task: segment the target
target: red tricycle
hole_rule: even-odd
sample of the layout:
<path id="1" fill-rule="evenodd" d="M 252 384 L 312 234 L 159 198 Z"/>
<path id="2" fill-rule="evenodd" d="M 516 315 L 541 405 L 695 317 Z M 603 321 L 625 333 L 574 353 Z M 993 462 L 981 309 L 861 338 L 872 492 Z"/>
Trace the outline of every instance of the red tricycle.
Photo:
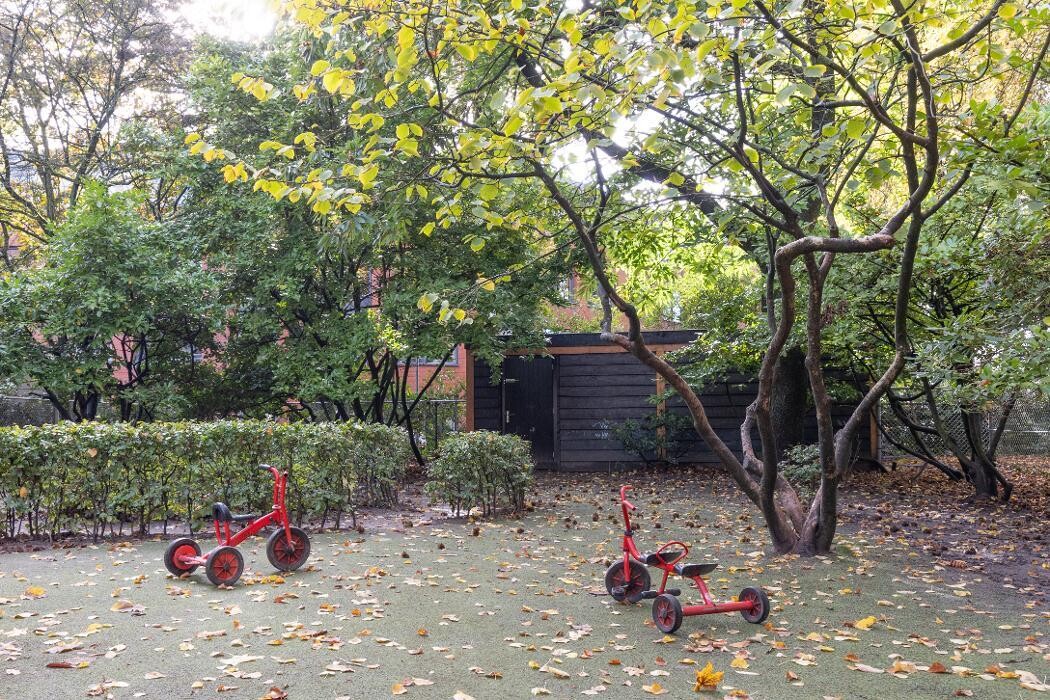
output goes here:
<path id="1" fill-rule="evenodd" d="M 740 612 L 747 622 L 757 624 L 765 621 L 769 612 L 769 599 L 760 587 L 745 587 L 734 602 L 717 603 L 712 599 L 703 577 L 718 566 L 717 562 L 685 564 L 681 563 L 689 551 L 689 546 L 679 541 L 666 542 L 654 552 L 640 553 L 634 542 L 629 513 L 637 509 L 626 497 L 626 492 L 633 488 L 625 484 L 619 492 L 625 528 L 622 547 L 624 559 L 611 565 L 605 575 L 606 590 L 617 601 L 637 602 L 643 599 L 653 599 L 652 616 L 657 628 L 666 633 L 673 633 L 679 628 L 684 617 L 716 613 Z M 700 604 L 683 606 L 678 600 L 681 590 L 665 588 L 670 573 L 692 580 L 702 599 Z M 662 578 L 658 591 L 650 590 L 651 581 L 647 565 L 663 570 Z"/>
<path id="2" fill-rule="evenodd" d="M 307 561 L 310 551 L 310 541 L 306 531 L 290 525 L 285 503 L 288 475 L 269 465 L 260 465 L 259 469 L 269 471 L 274 479 L 272 511 L 263 515 L 234 515 L 223 502 L 214 503 L 212 509 L 217 546 L 202 556 L 200 545 L 193 538 L 181 538 L 172 542 L 166 550 L 164 561 L 167 570 L 177 577 L 191 573 L 203 564 L 209 580 L 215 585 L 233 585 L 244 572 L 244 558 L 236 546 L 272 523 L 278 526 L 268 539 L 266 552 L 270 563 L 279 570 L 287 572 L 297 570 Z M 247 524 L 231 536 L 230 522 Z"/>

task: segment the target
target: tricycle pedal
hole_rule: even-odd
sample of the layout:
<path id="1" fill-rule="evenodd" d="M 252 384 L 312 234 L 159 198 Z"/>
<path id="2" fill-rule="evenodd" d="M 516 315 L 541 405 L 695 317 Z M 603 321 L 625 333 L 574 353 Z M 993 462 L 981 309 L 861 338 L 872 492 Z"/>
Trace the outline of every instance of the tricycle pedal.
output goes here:
<path id="1" fill-rule="evenodd" d="M 680 590 L 682 589 L 668 589 L 664 591 L 664 592 L 673 596 L 680 596 L 682 591 Z"/>
<path id="2" fill-rule="evenodd" d="M 656 591 L 652 590 L 648 590 L 642 593 L 642 599 L 654 599 L 660 594 Z"/>

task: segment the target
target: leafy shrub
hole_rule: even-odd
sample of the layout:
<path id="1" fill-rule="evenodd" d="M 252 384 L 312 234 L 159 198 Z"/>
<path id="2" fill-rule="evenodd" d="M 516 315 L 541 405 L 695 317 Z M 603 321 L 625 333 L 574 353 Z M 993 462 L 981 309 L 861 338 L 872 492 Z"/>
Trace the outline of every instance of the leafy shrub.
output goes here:
<path id="1" fill-rule="evenodd" d="M 646 416 L 641 421 L 629 419 L 609 428 L 613 437 L 619 441 L 626 451 L 636 454 L 647 464 L 657 463 L 678 464 L 689 448 L 688 439 L 696 435 L 691 419 L 688 415 L 667 411 L 659 413 L 654 412 Z"/>
<path id="2" fill-rule="evenodd" d="M 427 468 L 428 478 L 426 489 L 432 499 L 449 503 L 457 515 L 478 506 L 486 516 L 493 513 L 502 501 L 516 513 L 524 509 L 526 491 L 532 481 L 532 460 L 528 443 L 519 437 L 486 431 L 451 434 L 440 445 L 436 459 L 432 460 Z"/>
<path id="3" fill-rule="evenodd" d="M 819 445 L 798 445 L 786 450 L 785 459 L 779 463 L 779 469 L 790 483 L 801 490 L 804 495 L 811 497 L 819 486 L 821 478 L 821 469 L 819 451 Z"/>
<path id="4" fill-rule="evenodd" d="M 290 472 L 288 504 L 290 514 L 300 523 L 305 517 L 320 518 L 322 527 L 331 516 L 338 527 L 342 517 L 362 504 L 395 504 L 398 486 L 411 453 L 405 431 L 395 427 L 346 423 L 278 423 L 247 421 L 152 423 L 61 423 L 41 426 L 0 428 L 0 506 L 6 535 L 56 536 L 65 531 L 88 531 L 96 538 L 106 533 L 119 534 L 129 523 L 145 535 L 152 522 L 182 519 L 198 526 L 211 516 L 208 507 L 214 501 L 225 501 L 235 512 L 266 512 L 271 504 L 269 479 L 255 467 L 265 462 Z"/>

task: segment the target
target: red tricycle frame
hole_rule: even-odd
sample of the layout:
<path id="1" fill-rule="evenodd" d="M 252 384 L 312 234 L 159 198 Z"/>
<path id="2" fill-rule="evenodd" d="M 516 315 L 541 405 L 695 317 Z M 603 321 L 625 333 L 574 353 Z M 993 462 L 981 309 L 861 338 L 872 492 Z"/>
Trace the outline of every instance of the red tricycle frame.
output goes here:
<path id="1" fill-rule="evenodd" d="M 762 588 L 750 587 L 743 589 L 737 600 L 719 603 L 713 599 L 703 577 L 717 567 L 717 562 L 681 564 L 691 549 L 685 542 L 673 541 L 661 545 L 655 552 L 641 554 L 634 541 L 634 530 L 629 514 L 637 509 L 627 498 L 627 492 L 633 488 L 624 484 L 620 490 L 621 508 L 625 527 L 622 543 L 623 558 L 606 571 L 606 589 L 615 599 L 636 602 L 646 598 L 653 598 L 653 620 L 662 631 L 672 632 L 680 626 L 683 617 L 708 614 L 738 612 L 749 622 L 760 623 L 768 616 L 769 601 Z M 671 574 L 690 579 L 700 595 L 702 603 L 682 606 L 677 598 L 682 592 L 678 589 L 667 589 L 667 583 Z M 659 589 L 652 590 L 647 565 L 662 570 Z"/>
<path id="2" fill-rule="evenodd" d="M 171 543 L 165 555 L 165 565 L 172 574 L 178 576 L 190 573 L 200 566 L 204 566 L 209 579 L 216 585 L 233 585 L 245 570 L 243 558 L 237 546 L 266 527 L 274 524 L 278 528 L 270 536 L 267 545 L 267 557 L 278 570 L 289 571 L 297 569 L 307 560 L 310 550 L 309 537 L 305 531 L 291 525 L 286 508 L 288 473 L 268 465 L 259 465 L 260 469 L 270 472 L 273 479 L 271 511 L 263 515 L 234 515 L 224 503 L 215 503 L 212 507 L 214 531 L 217 541 L 217 546 L 205 554 L 193 538 L 181 538 Z M 236 532 L 231 532 L 231 523 L 248 523 Z"/>

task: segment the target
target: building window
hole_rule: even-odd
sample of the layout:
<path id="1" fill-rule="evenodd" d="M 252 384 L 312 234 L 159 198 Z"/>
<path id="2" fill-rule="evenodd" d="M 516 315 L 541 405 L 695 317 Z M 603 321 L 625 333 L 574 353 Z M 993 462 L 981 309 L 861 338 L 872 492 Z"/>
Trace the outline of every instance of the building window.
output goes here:
<path id="1" fill-rule="evenodd" d="M 566 304 L 571 304 L 575 301 L 576 283 L 576 278 L 574 274 L 570 274 L 569 276 L 561 281 L 559 285 L 559 293 Z"/>
<path id="2" fill-rule="evenodd" d="M 413 359 L 411 364 L 414 366 L 437 366 L 441 364 L 441 358 L 434 359 L 430 358 L 421 357 Z M 457 345 L 453 350 L 445 366 L 458 366 L 459 362 L 459 354 L 460 346 Z"/>
<path id="3" fill-rule="evenodd" d="M 192 343 L 189 343 L 183 346 L 183 350 L 190 357 L 193 363 L 201 363 L 204 358 L 202 349 Z"/>

